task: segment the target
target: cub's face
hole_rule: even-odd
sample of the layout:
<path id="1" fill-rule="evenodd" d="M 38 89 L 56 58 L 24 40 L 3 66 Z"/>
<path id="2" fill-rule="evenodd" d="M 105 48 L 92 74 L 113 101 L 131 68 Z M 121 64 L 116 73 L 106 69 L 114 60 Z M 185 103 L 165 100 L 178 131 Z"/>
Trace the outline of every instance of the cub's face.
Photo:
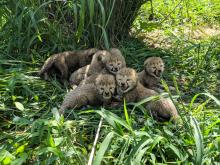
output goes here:
<path id="1" fill-rule="evenodd" d="M 131 90 L 135 88 L 137 84 L 137 74 L 135 70 L 131 68 L 123 68 L 116 74 L 116 78 L 117 88 L 119 91 L 119 93 L 126 93 Z"/>
<path id="2" fill-rule="evenodd" d="M 109 74 L 100 74 L 96 79 L 96 83 L 95 83 L 98 94 L 102 96 L 105 99 L 111 99 L 115 92 L 116 85 L 114 76 Z"/>
<path id="3" fill-rule="evenodd" d="M 119 49 L 113 48 L 110 49 L 111 56 L 107 58 L 106 59 L 105 63 L 106 65 L 106 69 L 111 73 L 115 75 L 116 75 L 117 72 L 121 69 L 125 67 L 126 67 L 125 59 L 124 58 L 122 54 Z"/>
<path id="4" fill-rule="evenodd" d="M 123 62 L 122 63 L 121 59 L 117 58 L 110 58 L 109 62 L 108 60 L 106 64 L 106 69 L 111 73 L 115 75 L 118 71 L 124 67 Z"/>
<path id="5" fill-rule="evenodd" d="M 163 60 L 159 57 L 150 57 L 144 62 L 145 72 L 146 72 L 150 75 L 155 77 L 156 78 L 160 78 L 161 76 L 164 71 L 164 64 Z"/>

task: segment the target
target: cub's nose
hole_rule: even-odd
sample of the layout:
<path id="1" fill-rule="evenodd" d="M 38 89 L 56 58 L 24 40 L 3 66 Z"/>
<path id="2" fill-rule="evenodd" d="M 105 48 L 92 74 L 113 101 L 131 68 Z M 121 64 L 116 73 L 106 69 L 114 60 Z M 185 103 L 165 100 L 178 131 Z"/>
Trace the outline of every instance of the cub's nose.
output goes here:
<path id="1" fill-rule="evenodd" d="M 105 95 L 108 96 L 109 94 L 109 92 L 105 92 Z"/>
<path id="2" fill-rule="evenodd" d="M 160 70 L 158 70 L 159 75 L 162 71 Z"/>
<path id="3" fill-rule="evenodd" d="M 124 87 L 125 85 L 125 83 L 121 83 L 121 86 Z"/>
<path id="4" fill-rule="evenodd" d="M 118 70 L 118 68 L 112 68 L 111 71 L 113 72 L 117 72 Z"/>

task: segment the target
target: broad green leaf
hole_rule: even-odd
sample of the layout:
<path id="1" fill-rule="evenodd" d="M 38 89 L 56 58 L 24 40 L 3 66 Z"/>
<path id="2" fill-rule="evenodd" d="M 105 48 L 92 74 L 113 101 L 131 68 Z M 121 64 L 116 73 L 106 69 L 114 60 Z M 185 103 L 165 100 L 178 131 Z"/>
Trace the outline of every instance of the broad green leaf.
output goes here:
<path id="1" fill-rule="evenodd" d="M 55 147 L 54 139 L 53 138 L 51 134 L 50 133 L 48 141 L 50 146 L 53 147 Z"/>
<path id="2" fill-rule="evenodd" d="M 15 105 L 17 109 L 22 110 L 20 111 L 24 111 L 24 107 L 23 104 L 22 104 L 19 102 L 14 102 Z"/>
<path id="3" fill-rule="evenodd" d="M 16 150 L 17 155 L 19 153 L 23 153 L 25 148 L 27 144 L 26 144 L 19 146 Z"/>
<path id="4" fill-rule="evenodd" d="M 57 108 L 52 108 L 52 112 L 54 117 L 57 122 L 59 122 L 60 118 L 60 115 Z"/>
<path id="5" fill-rule="evenodd" d="M 0 152 L 0 162 L 2 162 L 6 157 L 8 160 L 5 161 L 7 162 L 9 160 L 10 157 L 10 160 L 15 158 L 11 153 L 6 150 L 2 149 Z M 9 158 L 7 158 L 7 157 L 8 157 Z"/>
<path id="6" fill-rule="evenodd" d="M 58 137 L 60 138 L 54 138 L 55 147 L 56 146 L 57 146 L 63 142 L 64 138 L 62 137 Z"/>
<path id="7" fill-rule="evenodd" d="M 6 159 L 3 160 L 3 164 L 6 165 L 10 164 L 12 160 L 11 157 L 8 156 L 4 158 Z"/>
<path id="8" fill-rule="evenodd" d="M 36 154 L 39 155 L 45 154 L 49 152 L 53 153 L 57 156 L 60 157 L 64 157 L 63 153 L 59 150 L 56 148 L 50 147 L 46 147 L 44 148 L 39 150 Z"/>
<path id="9" fill-rule="evenodd" d="M 22 118 L 22 117 L 15 116 L 13 119 L 13 123 L 17 125 L 21 125 L 19 126 L 31 124 L 32 122 L 26 118 Z"/>
<path id="10" fill-rule="evenodd" d="M 25 161 L 26 161 L 28 157 L 27 153 L 21 153 L 23 154 L 19 154 L 20 158 L 16 159 L 11 162 L 11 165 L 23 165 L 21 164 L 25 163 Z"/>
<path id="11" fill-rule="evenodd" d="M 177 155 L 180 160 L 182 160 L 182 155 L 180 150 L 172 144 L 169 144 L 168 146 L 173 152 L 173 153 Z"/>
<path id="12" fill-rule="evenodd" d="M 214 126 L 215 126 L 220 123 L 220 119 L 218 120 L 217 120 L 209 125 L 207 128 L 206 127 L 204 133 L 207 137 L 208 135 Z"/>

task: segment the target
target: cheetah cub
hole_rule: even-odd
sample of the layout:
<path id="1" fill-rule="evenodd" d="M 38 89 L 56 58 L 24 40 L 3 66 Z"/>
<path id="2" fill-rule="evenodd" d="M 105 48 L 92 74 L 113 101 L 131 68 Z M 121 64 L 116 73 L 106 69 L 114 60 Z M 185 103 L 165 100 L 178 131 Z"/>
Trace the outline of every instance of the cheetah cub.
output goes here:
<path id="1" fill-rule="evenodd" d="M 144 63 L 144 70 L 138 73 L 138 78 L 141 84 L 147 88 L 153 89 L 161 92 L 161 89 L 159 88 L 162 88 L 160 84 L 159 83 L 162 75 L 164 71 L 164 64 L 163 60 L 159 57 L 150 57 L 146 59 Z"/>
<path id="2" fill-rule="evenodd" d="M 90 48 L 92 49 L 73 51 L 68 51 L 52 55 L 47 59 L 39 72 L 39 76 L 46 80 L 49 80 L 49 74 L 55 70 L 59 71 L 55 73 L 60 73 L 61 82 L 67 79 L 68 78 L 68 74 L 74 71 L 79 68 L 84 66 L 90 63 L 94 54 L 99 50 L 95 48 Z"/>
<path id="3" fill-rule="evenodd" d="M 109 73 L 114 75 L 122 68 L 126 67 L 126 64 L 125 59 L 122 54 L 120 50 L 116 48 L 111 48 L 109 51 L 105 50 L 99 51 L 95 54 L 90 65 L 88 65 L 79 69 L 72 74 L 70 78 L 70 84 L 80 85 L 79 84 L 82 82 L 83 84 L 91 83 L 94 82 L 95 79 L 99 73 Z M 81 81 L 84 80 L 86 81 L 82 81 L 84 82 Z"/>
<path id="4" fill-rule="evenodd" d="M 123 68 L 116 74 L 117 94 L 122 97 L 128 102 L 137 102 L 147 97 L 158 95 L 158 93 L 153 90 L 144 87 L 138 80 L 138 76 L 135 70 L 131 68 Z M 156 101 L 151 100 L 153 101 L 146 103 L 146 108 L 149 109 L 151 114 L 152 114 L 153 118 L 159 121 L 168 121 L 171 119 L 175 120 L 178 116 L 178 114 L 176 108 L 170 98 L 163 98 L 161 97 L 160 99 Z"/>
<path id="5" fill-rule="evenodd" d="M 82 106 L 91 105 L 106 105 L 111 103 L 112 96 L 116 93 L 115 92 L 116 85 L 114 76 L 109 74 L 99 74 L 96 79 L 94 84 L 87 84 L 80 86 L 66 94 L 66 95 L 62 104 L 59 111 L 61 115 L 62 114 L 63 114 L 66 109 L 75 108 L 81 108 Z"/>

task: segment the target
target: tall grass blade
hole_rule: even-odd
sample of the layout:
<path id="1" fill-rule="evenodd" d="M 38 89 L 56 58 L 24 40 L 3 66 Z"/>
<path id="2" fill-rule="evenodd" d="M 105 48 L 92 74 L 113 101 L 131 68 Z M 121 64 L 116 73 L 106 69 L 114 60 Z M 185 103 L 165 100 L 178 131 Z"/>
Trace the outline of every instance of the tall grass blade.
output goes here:
<path id="1" fill-rule="evenodd" d="M 104 140 L 101 144 L 98 152 L 97 153 L 93 163 L 93 165 L 100 165 L 106 151 L 108 147 L 111 142 L 112 139 L 114 135 L 114 132 L 112 132 L 108 133 L 108 134 Z"/>
<path id="2" fill-rule="evenodd" d="M 122 148 L 121 147 L 121 151 L 119 155 L 119 158 L 118 161 L 114 164 L 119 165 L 123 163 L 121 162 L 125 159 L 127 150 L 128 150 L 129 145 L 131 141 L 131 138 L 127 137 L 128 138 L 124 139 L 124 144 Z"/>
<path id="3" fill-rule="evenodd" d="M 78 15 L 77 4 L 73 4 L 73 10 L 74 16 L 74 20 L 76 27 L 78 24 Z"/>
<path id="4" fill-rule="evenodd" d="M 166 138 L 163 137 L 158 135 L 159 136 L 155 136 L 157 137 L 155 138 L 153 143 L 152 144 L 150 148 L 150 151 L 152 151 L 155 146 L 161 141 Z"/>
<path id="5" fill-rule="evenodd" d="M 113 0 L 113 3 L 110 11 L 109 14 L 108 18 L 106 22 L 105 27 L 106 28 L 112 15 L 114 7 L 115 7 L 115 1 L 117 0 Z"/>
<path id="6" fill-rule="evenodd" d="M 80 0 L 81 3 L 80 4 L 81 9 L 80 7 L 80 13 L 79 18 L 80 16 L 79 25 L 77 31 L 77 41 L 78 43 L 82 35 L 84 28 L 85 19 L 85 15 L 86 3 L 85 5 L 86 1 L 84 0 Z"/>
<path id="7" fill-rule="evenodd" d="M 192 116 L 190 121 L 192 126 L 193 126 L 194 132 L 194 138 L 196 145 L 196 152 L 195 163 L 196 165 L 200 165 L 202 164 L 203 154 L 203 141 L 201 131 L 199 127 L 198 123 L 194 117 L 193 118 Z"/>
<path id="8" fill-rule="evenodd" d="M 128 155 L 130 155 L 130 159 L 128 159 L 128 162 L 132 164 L 139 164 L 141 163 L 141 159 L 146 151 L 146 150 L 150 148 L 150 145 L 153 141 L 153 139 L 150 139 L 144 138 L 132 149 L 133 151 Z"/>
<path id="9" fill-rule="evenodd" d="M 148 97 L 136 103 L 134 103 L 134 107 L 133 110 L 137 107 L 150 101 L 154 101 L 159 99 L 161 97 L 159 96 L 152 96 Z"/>
<path id="10" fill-rule="evenodd" d="M 200 94 L 196 94 L 193 98 L 190 103 L 189 110 L 191 111 L 193 104 L 198 96 L 203 95 L 205 95 L 209 97 L 216 102 L 217 105 L 220 106 L 220 100 L 219 100 L 214 96 L 209 93 L 198 93 Z"/>
<path id="11" fill-rule="evenodd" d="M 108 36 L 106 31 L 104 27 L 99 25 L 97 26 L 100 27 L 102 30 L 101 40 L 102 39 L 104 34 L 104 44 L 106 49 L 109 49 L 110 48 L 109 43 Z"/>
<path id="12" fill-rule="evenodd" d="M 111 112 L 104 109 L 101 109 L 101 111 L 94 111 L 99 114 L 111 125 L 117 130 L 118 130 L 118 126 L 122 126 L 126 128 L 128 130 L 132 132 L 133 132 L 132 128 L 122 119 L 115 114 Z M 119 130 L 120 132 L 123 130 Z"/>
<path id="13" fill-rule="evenodd" d="M 103 120 L 103 117 L 101 117 L 98 127 L 95 138 L 94 143 L 93 141 L 93 146 L 89 157 L 89 161 L 88 161 L 87 165 L 92 165 L 92 162 L 94 157 L 95 151 L 99 136 L 102 124 Z"/>
<path id="14" fill-rule="evenodd" d="M 94 11 L 94 0 L 88 0 L 87 3 L 88 1 L 89 11 L 90 23 L 93 23 Z"/>
<path id="15" fill-rule="evenodd" d="M 125 97 L 124 99 L 124 112 L 126 121 L 131 127 L 131 121 L 129 117 L 126 105 Z"/>
<path id="16" fill-rule="evenodd" d="M 105 10 L 103 6 L 103 5 L 100 0 L 98 0 L 98 3 L 100 7 L 101 11 L 102 25 L 100 25 L 104 27 L 105 25 L 106 17 Z"/>

